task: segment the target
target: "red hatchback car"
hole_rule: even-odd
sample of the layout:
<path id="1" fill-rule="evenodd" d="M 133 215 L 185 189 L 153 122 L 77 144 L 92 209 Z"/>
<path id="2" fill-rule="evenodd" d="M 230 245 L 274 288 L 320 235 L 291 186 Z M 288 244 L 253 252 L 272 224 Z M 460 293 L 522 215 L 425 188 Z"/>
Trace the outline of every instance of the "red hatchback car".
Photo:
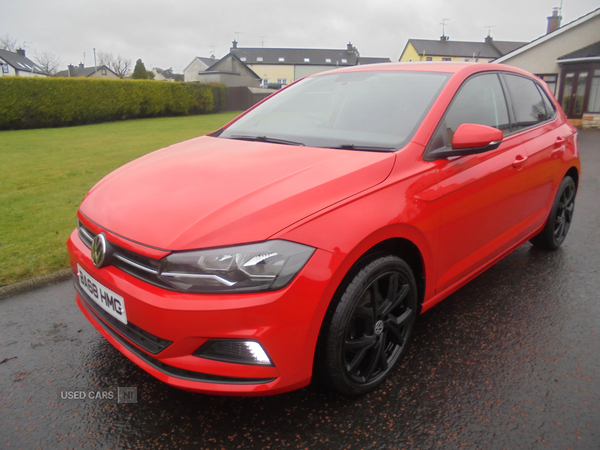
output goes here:
<path id="1" fill-rule="evenodd" d="M 522 70 L 494 64 L 410 63 L 362 66 L 315 74 L 290 85 L 212 134 L 183 142 L 140 158 L 111 173 L 90 190 L 78 211 L 78 226 L 67 241 L 79 307 L 101 334 L 134 363 L 165 383 L 189 391 L 230 395 L 267 395 L 307 386 L 314 375 L 342 394 L 359 394 L 374 389 L 390 374 L 407 347 L 417 317 L 525 242 L 553 250 L 562 244 L 571 223 L 580 170 L 576 133 L 543 82 Z"/>

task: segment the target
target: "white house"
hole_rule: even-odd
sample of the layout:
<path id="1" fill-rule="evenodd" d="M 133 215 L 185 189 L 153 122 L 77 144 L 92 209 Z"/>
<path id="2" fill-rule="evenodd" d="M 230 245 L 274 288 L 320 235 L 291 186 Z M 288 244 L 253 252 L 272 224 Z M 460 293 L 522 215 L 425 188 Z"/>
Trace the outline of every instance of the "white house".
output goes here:
<path id="1" fill-rule="evenodd" d="M 46 77 L 49 75 L 41 69 L 38 65 L 25 56 L 25 50 L 21 49 L 17 49 L 17 51 L 13 52 L 6 50 L 0 50 L 0 76 L 15 76 L 38 77 Z"/>

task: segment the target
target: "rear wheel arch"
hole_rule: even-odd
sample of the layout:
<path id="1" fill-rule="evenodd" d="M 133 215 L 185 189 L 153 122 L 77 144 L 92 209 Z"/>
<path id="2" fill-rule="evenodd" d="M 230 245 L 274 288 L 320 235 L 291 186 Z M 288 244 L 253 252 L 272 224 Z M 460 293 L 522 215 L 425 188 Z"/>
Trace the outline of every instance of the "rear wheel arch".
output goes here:
<path id="1" fill-rule="evenodd" d="M 575 184 L 576 189 L 578 189 L 579 183 L 579 173 L 576 167 L 571 167 L 564 176 L 570 176 L 573 180 Z"/>

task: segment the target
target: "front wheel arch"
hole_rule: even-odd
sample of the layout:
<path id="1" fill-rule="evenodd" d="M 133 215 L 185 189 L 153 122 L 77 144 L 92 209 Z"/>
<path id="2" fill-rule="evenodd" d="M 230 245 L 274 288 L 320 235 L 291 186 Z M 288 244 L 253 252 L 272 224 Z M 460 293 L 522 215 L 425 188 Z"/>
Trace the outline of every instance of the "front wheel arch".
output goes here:
<path id="1" fill-rule="evenodd" d="M 398 256 L 386 254 L 379 250 L 366 253 L 353 267 L 340 285 L 323 321 L 315 355 L 315 377 L 328 386 L 345 395 L 357 395 L 371 391 L 384 381 L 394 368 L 407 347 L 419 309 L 416 282 L 410 266 Z"/>

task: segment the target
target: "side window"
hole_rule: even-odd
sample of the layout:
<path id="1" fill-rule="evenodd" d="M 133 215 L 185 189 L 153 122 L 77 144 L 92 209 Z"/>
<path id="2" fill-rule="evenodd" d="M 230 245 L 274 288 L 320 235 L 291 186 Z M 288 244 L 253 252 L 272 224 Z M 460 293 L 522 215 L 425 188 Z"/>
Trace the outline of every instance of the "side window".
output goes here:
<path id="1" fill-rule="evenodd" d="M 552 119 L 554 118 L 556 114 L 556 110 L 553 104 L 548 97 L 543 89 L 538 85 L 537 86 L 538 90 L 539 90 L 543 100 L 546 112 L 547 119 Z"/>
<path id="2" fill-rule="evenodd" d="M 510 124 L 506 102 L 501 84 L 497 74 L 485 74 L 472 77 L 466 81 L 455 96 L 438 126 L 428 147 L 428 152 L 445 147 L 451 147 L 453 134 L 461 124 L 466 123 L 485 125 L 500 129 L 506 133 L 510 128 Z"/>
<path id="3" fill-rule="evenodd" d="M 504 74 L 509 91 L 515 117 L 515 121 L 513 131 L 518 131 L 545 121 L 551 118 L 553 114 L 549 115 L 546 106 L 544 99 L 537 87 L 536 83 L 532 80 L 521 76 Z"/>

